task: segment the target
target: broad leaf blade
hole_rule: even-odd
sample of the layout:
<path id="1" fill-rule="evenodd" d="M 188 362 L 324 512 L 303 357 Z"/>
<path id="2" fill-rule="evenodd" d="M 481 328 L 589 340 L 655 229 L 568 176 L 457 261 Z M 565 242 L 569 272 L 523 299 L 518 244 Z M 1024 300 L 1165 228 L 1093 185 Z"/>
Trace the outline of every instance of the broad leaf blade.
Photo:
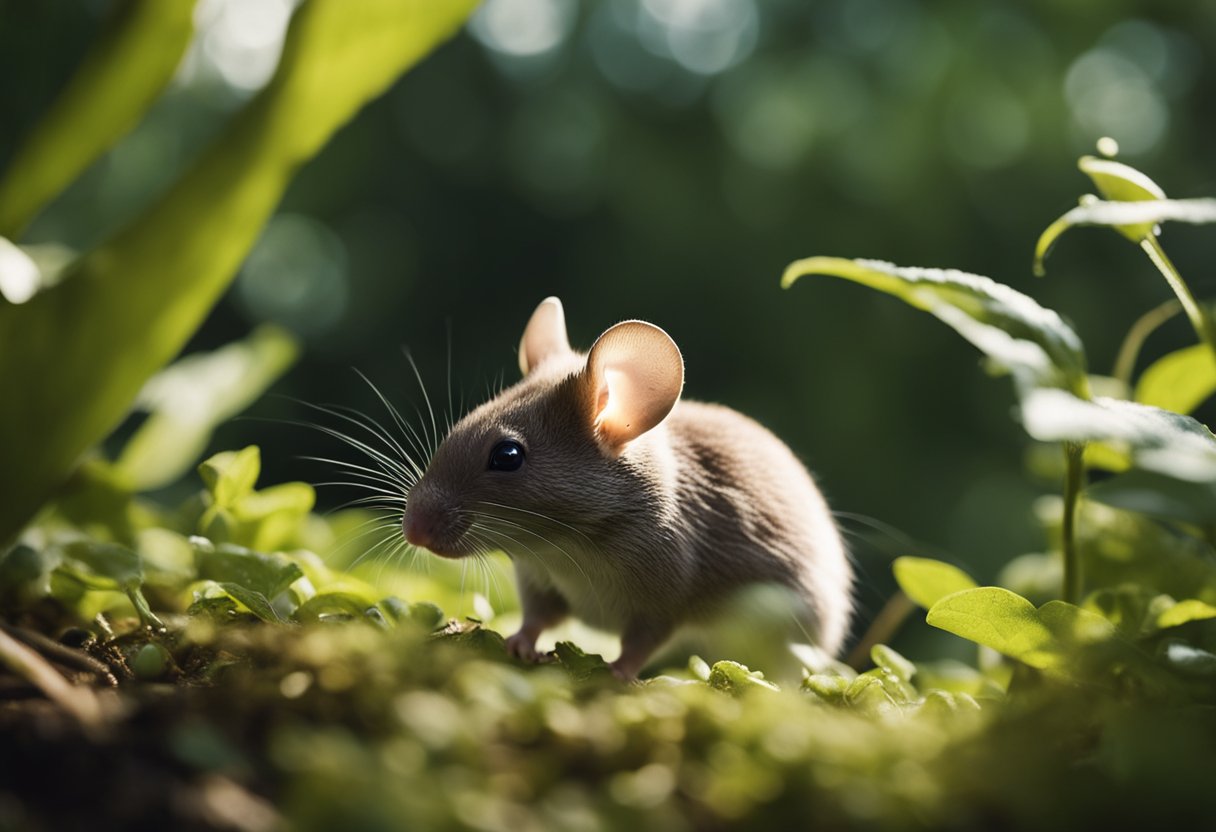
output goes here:
<path id="1" fill-rule="evenodd" d="M 974 580 L 962 570 L 950 564 L 932 559 L 912 557 L 899 557 L 893 563 L 894 575 L 901 589 L 913 602 L 927 610 L 944 597 L 959 591 L 976 587 Z"/>
<path id="2" fill-rule="evenodd" d="M 0 454 L 9 476 L 23 483 L 17 495 L 0 503 L 0 543 L 10 539 L 84 453 L 120 421 L 144 382 L 178 352 L 232 278 L 296 169 L 361 107 L 459 26 L 475 4 L 472 0 L 437 3 L 426 0 L 308 0 L 293 17 L 277 73 L 266 89 L 247 106 L 187 174 L 139 219 L 80 261 L 63 282 L 18 307 L 0 305 L 0 436 Z"/>
<path id="3" fill-rule="evenodd" d="M 1036 275 L 1041 276 L 1045 273 L 1043 262 L 1057 240 L 1065 231 L 1077 226 L 1110 226 L 1135 242 L 1151 235 L 1159 223 L 1169 221 L 1203 224 L 1216 222 L 1216 199 L 1207 198 L 1183 200 L 1170 200 L 1150 197 L 1150 201 L 1129 202 L 1090 200 L 1069 211 L 1052 223 L 1041 235 L 1036 245 L 1034 269 Z"/>
<path id="4" fill-rule="evenodd" d="M 1060 646 L 1052 632 L 1043 622 L 1033 604 L 1024 598 L 1006 589 L 995 587 L 982 587 L 958 592 L 939 601 L 929 610 L 926 620 L 931 625 L 990 648 L 1026 664 L 1042 669 L 1054 668 L 1060 664 Z"/>
<path id="5" fill-rule="evenodd" d="M 193 35 L 193 0 L 136 0 L 118 5 L 117 17 L 86 57 L 50 109 L 17 151 L 0 185 L 0 236 L 16 238 L 37 213 L 135 124 L 170 81 Z"/>
<path id="6" fill-rule="evenodd" d="M 1086 491 L 1086 498 L 1117 508 L 1125 509 L 1161 519 L 1178 520 L 1206 527 L 1216 523 L 1216 484 L 1209 482 L 1196 482 L 1178 479 L 1172 476 L 1147 470 L 1131 470 L 1090 485 Z"/>
<path id="7" fill-rule="evenodd" d="M 1172 352 L 1153 363 L 1142 374 L 1135 387 L 1134 398 L 1137 402 L 1188 415 L 1216 392 L 1216 360 L 1210 347 L 1206 344 L 1198 344 Z"/>
<path id="8" fill-rule="evenodd" d="M 1021 412 L 1024 427 L 1033 438 L 1048 442 L 1106 442 L 1129 450 L 1135 466 L 1177 478 L 1198 482 L 1216 481 L 1216 438 L 1204 425 L 1189 417 L 1141 404 L 1101 397 L 1088 401 L 1059 389 L 1036 389 L 1023 396 Z"/>
<path id="9" fill-rule="evenodd" d="M 260 449 L 256 446 L 249 446 L 239 451 L 227 451 L 216 454 L 199 465 L 198 470 L 216 505 L 226 508 L 231 508 L 248 495 L 252 493 L 260 472 Z"/>
<path id="10" fill-rule="evenodd" d="M 215 427 L 245 409 L 292 365 L 298 354 L 298 344 L 287 332 L 273 325 L 264 325 L 243 341 L 231 344 L 211 353 L 195 354 L 179 361 L 150 379 L 141 392 L 137 406 L 148 411 L 150 416 L 127 443 L 116 463 L 117 472 L 126 479 L 133 491 L 144 491 L 168 485 L 188 472 L 205 450 Z"/>
<path id="11" fill-rule="evenodd" d="M 1085 396 L 1088 390 L 1083 347 L 1077 334 L 1056 314 L 1025 295 L 985 277 L 952 270 L 899 267 L 886 262 L 825 257 L 813 257 L 791 263 L 781 281 L 786 288 L 807 274 L 822 274 L 844 278 L 896 296 L 915 307 L 934 314 L 1006 370 L 1013 374 L 1022 388 L 1043 386 L 1064 388 Z"/>

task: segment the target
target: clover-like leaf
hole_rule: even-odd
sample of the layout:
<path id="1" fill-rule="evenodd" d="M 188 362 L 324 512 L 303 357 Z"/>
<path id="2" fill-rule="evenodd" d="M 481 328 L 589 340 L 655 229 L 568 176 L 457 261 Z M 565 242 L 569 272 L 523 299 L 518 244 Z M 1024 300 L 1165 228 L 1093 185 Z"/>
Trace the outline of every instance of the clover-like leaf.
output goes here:
<path id="1" fill-rule="evenodd" d="M 905 556 L 896 559 L 892 565 L 895 578 L 901 589 L 913 602 L 927 610 L 940 599 L 955 592 L 976 587 L 975 581 L 961 569 L 945 562 L 932 559 Z"/>
<path id="2" fill-rule="evenodd" d="M 249 446 L 239 451 L 229 451 L 218 453 L 206 460 L 198 466 L 198 471 L 215 504 L 224 508 L 234 507 L 237 502 L 252 492 L 260 473 L 260 449 L 256 446 Z"/>

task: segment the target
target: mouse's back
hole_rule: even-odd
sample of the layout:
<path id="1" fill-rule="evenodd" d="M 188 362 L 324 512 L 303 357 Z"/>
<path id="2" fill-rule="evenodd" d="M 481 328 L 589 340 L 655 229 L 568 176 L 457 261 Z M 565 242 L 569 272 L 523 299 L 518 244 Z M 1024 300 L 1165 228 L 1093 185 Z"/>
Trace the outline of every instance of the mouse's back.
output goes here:
<path id="1" fill-rule="evenodd" d="M 781 440 L 754 420 L 725 406 L 682 400 L 667 419 L 667 431 L 679 464 L 679 500 L 699 550 L 703 551 L 701 592 L 718 595 L 749 582 L 773 582 L 796 587 L 807 602 L 818 645 L 830 653 L 837 652 L 847 633 L 851 610 L 852 570 L 840 535 L 825 499 L 807 469 Z"/>

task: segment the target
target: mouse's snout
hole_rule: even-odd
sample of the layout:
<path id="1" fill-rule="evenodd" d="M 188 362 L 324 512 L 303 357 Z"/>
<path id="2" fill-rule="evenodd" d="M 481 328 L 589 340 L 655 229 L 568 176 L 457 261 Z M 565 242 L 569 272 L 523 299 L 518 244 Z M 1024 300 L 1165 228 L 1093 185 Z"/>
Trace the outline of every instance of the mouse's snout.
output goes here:
<path id="1" fill-rule="evenodd" d="M 453 527 L 453 520 L 459 513 L 452 510 L 441 496 L 432 490 L 416 486 L 409 495 L 402 520 L 402 533 L 408 542 L 442 556 L 458 557 L 460 530 Z"/>
<path id="2" fill-rule="evenodd" d="M 439 525 L 435 513 L 418 509 L 412 504 L 407 507 L 403 518 L 402 527 L 404 536 L 409 543 L 425 548 L 430 548 L 434 541 Z"/>

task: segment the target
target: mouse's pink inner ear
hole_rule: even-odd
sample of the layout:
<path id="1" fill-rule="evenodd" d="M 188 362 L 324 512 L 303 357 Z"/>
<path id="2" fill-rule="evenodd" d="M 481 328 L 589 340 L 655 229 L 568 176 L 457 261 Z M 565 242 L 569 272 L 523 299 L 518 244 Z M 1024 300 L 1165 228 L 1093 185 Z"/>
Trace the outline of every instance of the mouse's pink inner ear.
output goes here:
<path id="1" fill-rule="evenodd" d="M 549 358 L 555 355 L 569 353 L 571 349 L 568 340 L 563 308 L 560 300 L 556 297 L 548 297 L 540 304 L 531 316 L 520 343 L 519 352 L 519 361 L 521 372 L 525 375 Z"/>
<path id="2" fill-rule="evenodd" d="M 681 354 L 673 340 L 659 327 L 640 321 L 628 321 L 609 328 L 596 342 L 589 353 L 585 370 L 595 430 L 598 439 L 607 450 L 618 452 L 629 442 L 662 422 L 678 400 L 683 386 L 684 368 Z"/>

